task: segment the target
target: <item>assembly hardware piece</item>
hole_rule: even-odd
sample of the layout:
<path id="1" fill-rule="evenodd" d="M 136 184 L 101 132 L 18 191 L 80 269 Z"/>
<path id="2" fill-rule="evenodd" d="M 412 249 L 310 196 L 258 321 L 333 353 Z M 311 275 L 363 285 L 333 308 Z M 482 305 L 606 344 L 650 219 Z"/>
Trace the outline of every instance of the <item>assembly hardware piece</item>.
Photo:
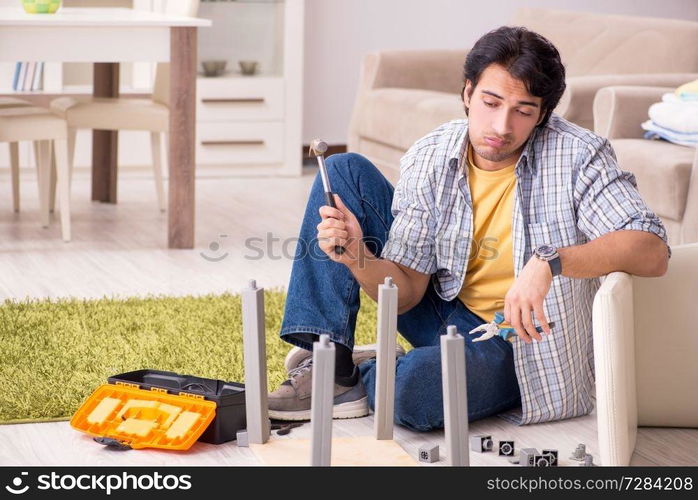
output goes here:
<path id="1" fill-rule="evenodd" d="M 437 445 L 421 446 L 418 451 L 420 462 L 433 463 L 439 461 L 439 446 Z"/>
<path id="2" fill-rule="evenodd" d="M 493 447 L 493 443 L 491 435 L 475 435 L 470 437 L 470 450 L 477 452 L 483 452 L 492 451 Z"/>

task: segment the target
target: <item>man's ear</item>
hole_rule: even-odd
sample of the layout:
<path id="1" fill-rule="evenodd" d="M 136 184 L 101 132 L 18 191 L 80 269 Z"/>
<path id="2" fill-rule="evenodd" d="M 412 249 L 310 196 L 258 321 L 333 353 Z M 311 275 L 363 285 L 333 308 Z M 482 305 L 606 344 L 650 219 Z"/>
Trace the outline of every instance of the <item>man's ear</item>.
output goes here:
<path id="1" fill-rule="evenodd" d="M 547 114 L 547 110 L 543 108 L 542 107 L 541 112 L 538 121 L 536 124 L 536 126 L 540 125 L 544 119 L 546 114 Z"/>
<path id="2" fill-rule="evenodd" d="M 469 97 L 472 92 L 472 85 L 471 81 L 467 80 L 466 79 L 465 85 L 464 85 L 461 97 L 466 107 L 470 107 L 470 97 Z"/>

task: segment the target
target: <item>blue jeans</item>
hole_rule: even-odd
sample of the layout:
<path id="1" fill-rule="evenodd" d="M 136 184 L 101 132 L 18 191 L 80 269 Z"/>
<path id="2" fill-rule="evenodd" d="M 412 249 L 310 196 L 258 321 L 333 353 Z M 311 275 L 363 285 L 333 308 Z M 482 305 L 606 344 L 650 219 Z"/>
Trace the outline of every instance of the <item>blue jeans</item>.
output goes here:
<path id="1" fill-rule="evenodd" d="M 484 342 L 472 343 L 469 330 L 485 322 L 466 308 L 458 298 L 448 302 L 440 298 L 431 281 L 420 303 L 398 317 L 398 331 L 414 348 L 397 360 L 395 386 L 395 423 L 421 432 L 444 426 L 439 338 L 449 325 L 455 325 L 465 338 L 468 409 L 469 420 L 477 420 L 520 405 L 520 395 L 510 343 L 496 337 Z M 360 285 L 346 266 L 330 260 L 317 244 L 317 226 L 321 220 L 318 210 L 326 202 L 319 174 L 312 187 L 301 228 L 290 280 L 280 336 L 287 342 L 310 350 L 318 334 L 328 334 L 332 341 L 353 349 L 356 319 L 360 304 Z M 393 187 L 370 161 L 357 154 L 348 153 L 330 156 L 326 161 L 332 189 L 357 218 L 363 231 L 365 243 L 374 255 L 380 255 L 393 220 L 391 209 Z M 375 359 L 362 363 L 359 367 L 368 395 L 369 405 L 373 410 L 375 402 Z"/>

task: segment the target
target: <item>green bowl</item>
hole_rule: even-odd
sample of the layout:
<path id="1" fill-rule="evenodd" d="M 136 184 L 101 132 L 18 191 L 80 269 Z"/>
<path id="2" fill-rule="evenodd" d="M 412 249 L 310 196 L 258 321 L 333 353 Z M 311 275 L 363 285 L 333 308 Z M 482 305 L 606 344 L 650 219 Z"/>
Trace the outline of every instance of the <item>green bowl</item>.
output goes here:
<path id="1" fill-rule="evenodd" d="M 62 0 L 22 0 L 22 5 L 25 11 L 30 14 L 52 14 L 56 12 L 61 6 Z"/>

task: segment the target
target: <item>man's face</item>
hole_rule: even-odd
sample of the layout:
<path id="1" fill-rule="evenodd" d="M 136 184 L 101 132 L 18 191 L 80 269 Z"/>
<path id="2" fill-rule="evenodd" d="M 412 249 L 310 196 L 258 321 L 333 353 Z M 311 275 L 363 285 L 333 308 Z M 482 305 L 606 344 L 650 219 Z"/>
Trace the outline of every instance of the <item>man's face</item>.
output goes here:
<path id="1" fill-rule="evenodd" d="M 507 166 L 518 157 L 525 143 L 535 127 L 543 117 L 542 99 L 529 94 L 524 83 L 512 77 L 504 67 L 497 64 L 492 64 L 483 71 L 476 87 L 472 87 L 472 82 L 467 81 L 463 97 L 465 105 L 469 108 L 468 118 L 469 124 L 468 129 L 469 139 L 476 154 L 476 162 L 480 168 L 495 169 L 506 165 L 498 164 L 503 161 Z"/>

